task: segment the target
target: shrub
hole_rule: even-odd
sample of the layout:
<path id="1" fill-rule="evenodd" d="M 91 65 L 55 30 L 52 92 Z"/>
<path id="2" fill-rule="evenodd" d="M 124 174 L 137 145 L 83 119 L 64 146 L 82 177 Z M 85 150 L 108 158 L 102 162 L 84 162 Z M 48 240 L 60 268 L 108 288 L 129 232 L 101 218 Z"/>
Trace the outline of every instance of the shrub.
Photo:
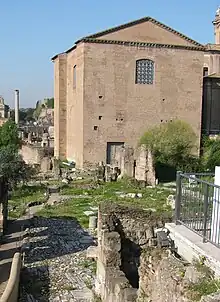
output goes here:
<path id="1" fill-rule="evenodd" d="M 170 166 L 180 170 L 186 171 L 198 171 L 201 162 L 198 157 L 192 155 L 196 150 L 196 136 L 191 126 L 186 123 L 182 121 L 177 120 L 175 121 L 161 124 L 150 129 L 140 138 L 140 143 L 145 145 L 152 150 L 156 162 Z"/>
<path id="2" fill-rule="evenodd" d="M 220 140 L 214 140 L 208 139 L 204 145 L 203 152 L 204 150 L 203 158 L 204 164 L 207 170 L 214 171 L 215 167 L 220 165 Z"/>

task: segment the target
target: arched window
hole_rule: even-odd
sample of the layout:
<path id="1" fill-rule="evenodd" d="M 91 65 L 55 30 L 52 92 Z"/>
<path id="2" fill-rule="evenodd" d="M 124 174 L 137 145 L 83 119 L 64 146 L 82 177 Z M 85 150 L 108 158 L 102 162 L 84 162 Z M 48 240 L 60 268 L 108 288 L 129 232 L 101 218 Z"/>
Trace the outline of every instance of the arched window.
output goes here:
<path id="1" fill-rule="evenodd" d="M 146 59 L 141 59 L 136 61 L 136 78 L 135 83 L 138 84 L 153 84 L 154 80 L 154 63 L 152 60 Z"/>

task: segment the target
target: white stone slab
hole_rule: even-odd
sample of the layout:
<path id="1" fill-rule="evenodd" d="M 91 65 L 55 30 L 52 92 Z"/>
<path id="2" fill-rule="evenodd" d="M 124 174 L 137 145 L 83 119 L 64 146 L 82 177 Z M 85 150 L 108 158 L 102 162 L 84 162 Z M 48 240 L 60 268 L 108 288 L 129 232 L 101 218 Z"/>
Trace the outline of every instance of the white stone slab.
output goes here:
<path id="1" fill-rule="evenodd" d="M 199 257 L 204 256 L 206 260 L 205 264 L 211 268 L 215 273 L 216 277 L 220 278 L 220 248 L 218 248 L 212 244 L 208 242 L 204 244 L 202 237 L 198 235 L 184 226 L 182 225 L 177 225 L 173 223 L 168 223 L 164 225 L 169 231 L 169 235 L 174 242 L 177 249 L 178 254 L 184 259 L 191 263 L 195 259 L 199 259 Z"/>

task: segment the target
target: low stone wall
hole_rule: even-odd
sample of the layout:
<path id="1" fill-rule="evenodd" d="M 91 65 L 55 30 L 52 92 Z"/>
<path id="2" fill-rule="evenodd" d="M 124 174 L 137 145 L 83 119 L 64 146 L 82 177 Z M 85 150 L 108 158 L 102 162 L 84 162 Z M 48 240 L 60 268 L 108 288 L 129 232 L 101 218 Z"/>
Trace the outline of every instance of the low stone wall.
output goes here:
<path id="1" fill-rule="evenodd" d="M 156 245 L 155 244 L 155 238 L 154 229 L 163 226 L 164 222 L 154 217 L 153 213 L 149 211 L 143 211 L 139 209 L 133 209 L 104 203 L 99 206 L 98 223 L 98 244 L 96 256 L 97 258 L 96 293 L 100 296 L 103 302 L 127 302 L 136 301 L 138 284 L 139 283 L 138 270 L 141 251 L 142 248 Z"/>
<path id="2" fill-rule="evenodd" d="M 97 258 L 97 265 L 95 291 L 103 302 L 169 302 L 173 301 L 180 302 L 192 302 L 196 301 L 207 302 L 215 302 L 220 301 L 220 292 L 201 297 L 201 289 L 207 280 L 212 280 L 212 275 L 202 263 L 189 263 L 176 254 L 170 245 L 162 248 L 158 243 L 157 238 L 157 231 L 162 229 L 167 219 L 160 217 L 155 213 L 147 210 L 142 210 L 133 207 L 119 206 L 115 204 L 102 203 L 99 207 L 98 218 L 98 247 L 91 247 L 88 252 L 88 257 Z"/>
<path id="3" fill-rule="evenodd" d="M 20 277 L 21 263 L 22 263 L 21 258 L 21 253 L 17 252 L 19 253 L 15 253 L 12 263 L 11 268 L 10 276 L 5 290 L 1 298 L 0 302 L 17 302 L 18 298 L 19 286 Z"/>
<path id="4" fill-rule="evenodd" d="M 140 261 L 139 274 L 140 278 L 137 302 L 168 302 L 172 301 L 181 302 L 192 302 L 196 301 L 205 302 L 216 302 L 220 301 L 220 293 L 216 286 L 216 293 L 204 296 L 201 297 L 201 292 L 205 285 L 208 289 L 209 287 L 206 283 L 210 277 L 207 268 L 199 264 L 194 265 L 182 260 L 171 253 L 169 249 L 165 249 L 153 248 L 154 249 L 149 249 L 142 253 Z"/>
<path id="5" fill-rule="evenodd" d="M 142 183 L 145 185 L 149 185 L 154 186 L 156 183 L 156 178 L 154 165 L 153 160 L 153 156 L 150 150 L 147 150 L 146 146 L 143 145 L 138 148 L 135 151 L 132 147 L 125 145 L 124 148 L 123 146 L 119 155 L 119 167 L 121 171 L 121 175 L 135 178 L 138 182 Z"/>

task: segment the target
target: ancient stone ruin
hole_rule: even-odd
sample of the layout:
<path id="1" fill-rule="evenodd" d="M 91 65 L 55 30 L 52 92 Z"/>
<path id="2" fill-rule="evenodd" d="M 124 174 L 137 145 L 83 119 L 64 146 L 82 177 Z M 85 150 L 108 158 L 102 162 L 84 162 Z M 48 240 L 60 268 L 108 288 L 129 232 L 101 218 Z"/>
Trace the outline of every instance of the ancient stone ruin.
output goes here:
<path id="1" fill-rule="evenodd" d="M 119 149 L 117 156 L 117 160 L 114 161 L 114 164 L 104 165 L 101 161 L 99 164 L 97 170 L 98 180 L 107 181 L 113 181 L 121 178 L 126 176 L 133 178 L 140 184 L 144 186 L 148 185 L 155 186 L 156 182 L 156 176 L 152 152 L 143 145 L 136 149 L 133 148 L 127 145 L 125 145 Z"/>
<path id="2" fill-rule="evenodd" d="M 140 264 L 141 249 L 156 245 L 155 244 L 154 228 L 162 227 L 163 223 L 160 219 L 153 219 L 152 212 L 146 212 L 139 209 L 131 209 L 126 207 L 114 206 L 109 206 L 106 202 L 105 204 L 100 205 L 98 219 L 98 247 L 96 248 L 95 255 L 91 252 L 91 257 L 97 257 L 97 268 L 96 291 L 98 295 L 100 295 L 103 301 L 113 302 L 136 301 L 138 293 L 139 281 L 139 275 L 138 271 Z"/>
<path id="3" fill-rule="evenodd" d="M 198 285 L 207 280 L 206 269 L 202 268 L 201 270 L 192 263 L 188 263 L 177 254 L 172 241 L 168 241 L 168 237 L 159 237 L 164 229 L 164 223 L 170 219 L 157 215 L 149 210 L 143 210 L 135 207 L 131 208 L 126 206 L 112 205 L 105 202 L 99 206 L 98 221 L 98 247 L 90 247 L 87 251 L 87 257 L 94 258 L 97 260 L 96 280 L 95 289 L 97 295 L 104 302 L 167 302 L 173 301 L 184 302 L 200 301 L 207 302 L 215 302 L 220 301 L 220 295 L 218 291 L 214 294 L 205 296 L 198 299 L 198 293 L 192 290 L 194 284 Z"/>

